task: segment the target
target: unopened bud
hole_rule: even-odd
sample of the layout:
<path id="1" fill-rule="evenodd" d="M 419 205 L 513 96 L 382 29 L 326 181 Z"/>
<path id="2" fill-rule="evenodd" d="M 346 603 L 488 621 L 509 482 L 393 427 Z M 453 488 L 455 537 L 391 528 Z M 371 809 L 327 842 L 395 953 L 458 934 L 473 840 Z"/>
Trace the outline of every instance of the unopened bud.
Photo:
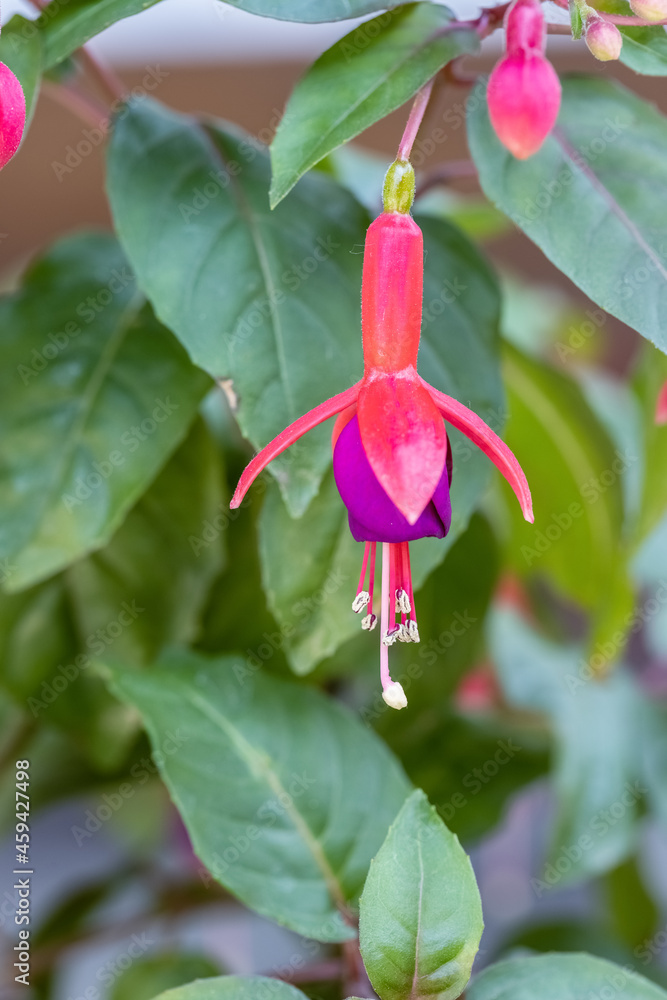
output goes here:
<path id="1" fill-rule="evenodd" d="M 507 11 L 505 18 L 506 46 L 507 54 L 514 54 L 518 52 L 536 52 L 543 55 L 544 50 L 546 31 L 545 21 L 540 0 L 516 0 Z"/>
<path id="2" fill-rule="evenodd" d="M 517 52 L 504 57 L 495 67 L 490 77 L 488 89 L 488 104 L 491 123 L 500 141 L 517 159 L 525 159 L 537 152 L 554 126 L 558 115 L 561 97 L 561 88 L 559 78 L 552 66 L 541 54 Z"/>
<path id="3" fill-rule="evenodd" d="M 651 22 L 659 22 L 667 19 L 667 0 L 630 0 L 630 6 L 634 14 L 646 21 Z"/>
<path id="4" fill-rule="evenodd" d="M 383 691 L 382 697 L 388 706 L 397 710 L 407 707 L 408 702 L 402 685 L 398 682 L 391 682 Z"/>
<path id="5" fill-rule="evenodd" d="M 25 127 L 26 115 L 26 105 L 24 93 L 20 83 L 12 71 L 4 64 L 0 62 L 0 170 L 5 166 L 17 151 L 21 141 Z"/>
<path id="6" fill-rule="evenodd" d="M 620 57 L 623 41 L 623 36 L 615 25 L 601 17 L 593 16 L 587 20 L 584 37 L 591 54 L 600 61 L 607 61 L 616 60 Z"/>

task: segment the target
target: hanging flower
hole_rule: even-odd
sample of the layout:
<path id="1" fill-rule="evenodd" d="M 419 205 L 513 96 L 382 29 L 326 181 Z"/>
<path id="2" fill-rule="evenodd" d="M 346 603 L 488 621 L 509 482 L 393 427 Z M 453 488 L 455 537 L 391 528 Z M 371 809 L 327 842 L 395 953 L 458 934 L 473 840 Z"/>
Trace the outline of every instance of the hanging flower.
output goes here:
<path id="1" fill-rule="evenodd" d="M 516 158 L 525 159 L 537 152 L 555 124 L 560 107 L 561 87 L 557 73 L 544 55 L 546 34 L 544 17 L 540 0 L 515 0 L 505 16 L 506 52 L 492 71 L 488 87 L 488 105 L 491 122 L 499 139 Z"/>
<path id="2" fill-rule="evenodd" d="M 398 161 L 388 170 L 384 194 L 385 211 L 369 226 L 365 246 L 362 289 L 362 319 L 364 374 L 361 381 L 323 403 L 290 425 L 252 460 L 243 472 L 230 506 L 238 507 L 252 482 L 269 463 L 305 433 L 334 415 L 338 415 L 333 431 L 333 461 L 336 484 L 348 511 L 351 534 L 365 545 L 361 574 L 352 610 L 362 615 L 362 629 L 374 630 L 378 620 L 375 596 L 376 550 L 382 545 L 382 575 L 380 605 L 381 675 L 384 701 L 398 710 L 408 704 L 402 686 L 390 678 L 387 648 L 396 642 L 419 642 L 410 565 L 409 542 L 424 537 L 444 538 L 451 524 L 450 489 L 452 461 L 444 419 L 481 448 L 504 474 L 517 496 L 527 520 L 533 521 L 530 491 L 518 462 L 502 440 L 471 410 L 423 381 L 416 369 L 421 327 L 423 272 L 423 242 L 421 230 L 408 213 L 414 196 L 414 173 L 409 163 Z"/>
<path id="3" fill-rule="evenodd" d="M 14 155 L 18 149 L 24 132 L 26 117 L 26 105 L 24 93 L 20 83 L 12 71 L 4 64 L 0 62 L 0 170 L 4 167 Z"/>

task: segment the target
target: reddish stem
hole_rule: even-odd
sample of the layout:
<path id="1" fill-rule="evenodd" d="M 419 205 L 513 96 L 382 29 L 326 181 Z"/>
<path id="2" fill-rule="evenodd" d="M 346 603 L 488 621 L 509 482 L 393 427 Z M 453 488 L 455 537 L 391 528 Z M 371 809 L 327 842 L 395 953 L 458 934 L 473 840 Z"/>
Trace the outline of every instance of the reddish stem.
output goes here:
<path id="1" fill-rule="evenodd" d="M 434 77 L 419 91 L 413 103 L 407 123 L 400 143 L 398 148 L 397 159 L 401 161 L 409 161 L 413 145 L 430 99 L 434 82 Z"/>
<path id="2" fill-rule="evenodd" d="M 91 124 L 97 128 L 106 126 L 108 118 L 106 109 L 92 99 L 70 88 L 45 80 L 42 85 L 45 93 L 87 124 Z"/>
<path id="3" fill-rule="evenodd" d="M 615 15 L 602 11 L 598 11 L 598 14 L 605 20 L 613 24 L 629 26 L 639 26 L 646 27 L 662 25 L 667 25 L 667 18 L 660 21 L 648 21 L 637 16 L 619 15 Z M 565 10 L 569 10 L 568 0 L 552 0 L 556 5 Z"/>

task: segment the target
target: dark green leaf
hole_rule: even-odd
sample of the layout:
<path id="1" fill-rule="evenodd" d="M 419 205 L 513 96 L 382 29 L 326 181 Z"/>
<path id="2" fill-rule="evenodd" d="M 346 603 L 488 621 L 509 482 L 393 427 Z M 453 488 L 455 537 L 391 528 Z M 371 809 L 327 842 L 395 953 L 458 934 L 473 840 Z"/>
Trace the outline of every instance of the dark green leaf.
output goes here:
<path id="1" fill-rule="evenodd" d="M 251 977 L 229 976 L 197 981 L 161 994 L 154 1000 L 263 1000 L 267 998 L 278 1000 L 307 1000 L 304 994 L 293 986 L 279 980 L 260 977 Z"/>
<path id="2" fill-rule="evenodd" d="M 196 852 L 215 878 L 252 908 L 306 936 L 325 941 L 339 941 L 355 935 L 342 914 L 355 907 L 370 862 L 410 788 L 398 765 L 375 735 L 339 705 L 310 689 L 261 675 L 252 664 L 233 658 L 209 659 L 178 652 L 147 673 L 114 671 L 114 688 L 141 711 L 155 749 L 161 748 L 169 733 L 180 735 L 180 746 L 171 754 L 165 753 L 160 771 L 187 825 Z"/>
<path id="3" fill-rule="evenodd" d="M 0 494 L 4 514 L 0 537 L 0 555 L 6 560 L 5 589 L 18 590 L 45 578 L 106 543 L 185 434 L 209 382 L 205 375 L 191 366 L 183 349 L 143 304 L 121 251 L 111 236 L 83 235 L 63 240 L 30 268 L 19 291 L 0 300 L 0 331 L 5 359 L 0 379 L 0 425 L 5 457 L 0 476 Z"/>
<path id="4" fill-rule="evenodd" d="M 49 68 L 61 61 L 96 35 L 119 20 L 138 13 L 156 4 L 160 0 L 67 0 L 49 7 L 43 12 L 37 22 L 40 26 L 44 44 L 45 58 L 45 68 Z"/>
<path id="5" fill-rule="evenodd" d="M 448 830 L 422 791 L 416 790 L 406 802 L 370 869 L 360 903 L 360 947 L 367 973 L 381 1000 L 453 1000 L 461 994 L 468 981 L 483 929 L 481 902 L 472 867 L 457 838 Z"/>
<path id="6" fill-rule="evenodd" d="M 186 996 L 183 991 L 174 989 L 199 980 L 219 976 L 220 968 L 204 955 L 183 953 L 166 953 L 153 956 L 143 961 L 134 962 L 118 979 L 110 993 L 109 1000 L 153 1000 L 157 995 L 169 990 L 171 996 L 181 993 Z"/>
<path id="7" fill-rule="evenodd" d="M 565 996 L 570 1000 L 589 1000 L 593 997 L 613 997 L 617 1000 L 665 1000 L 667 992 L 629 969 L 586 954 L 551 954 L 534 957 L 512 959 L 489 967 L 476 978 L 467 992 L 467 1000 L 536 1000 L 560 1000 Z"/>
<path id="8" fill-rule="evenodd" d="M 408 4 L 360 25 L 329 49 L 316 61 L 293 91 L 271 147 L 273 177 L 270 194 L 272 207 L 278 204 L 293 187 L 302 175 L 326 155 L 405 103 L 448 62 L 461 55 L 476 51 L 479 46 L 478 36 L 473 30 L 456 28 L 452 23 L 452 13 L 445 7 L 429 3 Z"/>
<path id="9" fill-rule="evenodd" d="M 26 100 L 26 131 L 32 119 L 39 91 L 42 69 L 42 44 L 39 32 L 32 22 L 16 14 L 9 22 L 2 27 L 2 34 L 0 38 L 0 60 L 8 66 L 20 81 Z"/>
<path id="10" fill-rule="evenodd" d="M 641 764 L 643 735 L 652 715 L 630 674 L 619 668 L 603 680 L 597 679 L 581 645 L 561 646 L 546 641 L 512 610 L 499 610 L 491 617 L 489 635 L 493 655 L 509 702 L 527 710 L 543 712 L 551 718 L 556 740 L 555 783 L 558 804 L 548 868 L 531 882 L 538 898 L 571 878 L 607 871 L 628 856 L 636 843 L 638 806 L 646 791 Z"/>
<path id="11" fill-rule="evenodd" d="M 215 376 L 230 379 L 239 401 L 238 418 L 244 433 L 257 448 L 264 445 L 290 422 L 327 397 L 348 387 L 361 376 L 360 323 L 361 257 L 358 252 L 369 219 L 349 194 L 323 175 L 306 177 L 289 204 L 272 214 L 268 210 L 269 163 L 264 149 L 243 133 L 211 123 L 207 127 L 147 100 L 132 105 L 117 121 L 110 149 L 109 192 L 117 229 L 140 282 L 161 317 L 184 343 L 195 362 Z M 302 513 L 316 491 L 329 459 L 329 429 L 318 428 L 271 466 L 295 514 Z"/>
<path id="12" fill-rule="evenodd" d="M 229 5 L 254 14 L 279 20 L 314 23 L 343 20 L 361 16 L 380 10 L 390 9 L 399 5 L 402 0 L 223 0 Z"/>
<path id="13" fill-rule="evenodd" d="M 667 183 L 667 122 L 654 105 L 645 102 L 615 82 L 599 78 L 574 77 L 564 80 L 562 105 L 557 127 L 539 152 L 526 161 L 516 160 L 499 142 L 490 124 L 486 102 L 479 94 L 469 109 L 469 142 L 485 193 L 538 245 L 545 255 L 595 302 L 667 351 L 667 339 L 663 317 L 667 300 L 667 204 L 659 195 Z"/>
<path id="14" fill-rule="evenodd" d="M 193 430 L 105 548 L 70 568 L 66 579 L 75 601 L 75 613 L 81 636 L 108 635 L 109 623 L 121 617 L 127 626 L 118 634 L 116 628 L 106 641 L 113 645 L 113 655 L 119 659 L 150 662 L 166 644 L 191 642 L 198 633 L 200 619 L 212 580 L 221 569 L 223 558 L 222 536 L 218 536 L 211 544 L 203 544 L 200 538 L 204 524 L 213 520 L 226 508 L 218 450 L 201 421 L 197 421 Z M 123 617 L 122 610 L 133 609 Z"/>

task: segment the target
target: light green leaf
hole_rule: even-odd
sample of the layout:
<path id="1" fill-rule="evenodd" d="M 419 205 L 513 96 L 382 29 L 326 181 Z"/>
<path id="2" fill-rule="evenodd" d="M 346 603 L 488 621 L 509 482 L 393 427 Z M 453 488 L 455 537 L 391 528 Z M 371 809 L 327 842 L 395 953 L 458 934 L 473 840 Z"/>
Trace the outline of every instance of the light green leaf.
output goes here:
<path id="1" fill-rule="evenodd" d="M 2 34 L 0 38 L 0 59 L 17 77 L 23 89 L 26 102 L 26 133 L 33 116 L 40 86 L 42 70 L 42 42 L 39 32 L 32 22 L 16 14 L 9 22 L 2 27 Z"/>
<path id="2" fill-rule="evenodd" d="M 632 27 L 619 26 L 623 37 L 623 44 L 620 57 L 620 61 L 624 63 L 638 74 L 663 76 L 667 74 L 667 33 L 663 26 Z"/>
<path id="3" fill-rule="evenodd" d="M 458 56 L 476 51 L 480 45 L 477 34 L 469 29 L 456 28 L 451 22 L 453 15 L 446 7 L 429 3 L 412 3 L 360 25 L 329 49 L 313 64 L 293 91 L 271 147 L 273 177 L 270 195 L 272 208 L 276 206 L 293 187 L 302 175 L 330 152 L 406 102 L 447 63 Z"/>
<path id="4" fill-rule="evenodd" d="M 667 351 L 667 336 L 663 319 L 667 298 L 667 204 L 656 194 L 667 185 L 667 122 L 654 105 L 645 102 L 614 81 L 600 78 L 573 77 L 563 81 L 563 99 L 557 127 L 538 153 L 523 162 L 514 158 L 498 140 L 490 124 L 486 102 L 479 94 L 468 115 L 469 142 L 485 194 L 514 220 L 554 264 L 600 306 Z"/>
<path id="5" fill-rule="evenodd" d="M 239 658 L 210 659 L 184 652 L 171 655 L 147 672 L 113 671 L 114 689 L 141 712 L 155 749 L 162 748 L 171 733 L 172 752 L 162 754 L 161 773 L 188 828 L 196 852 L 215 878 L 252 908 L 306 936 L 325 941 L 339 941 L 355 936 L 344 916 L 354 911 L 370 862 L 410 789 L 402 770 L 377 737 L 337 703 L 308 688 L 270 678 Z"/>
<path id="6" fill-rule="evenodd" d="M 190 434 L 105 548 L 67 570 L 67 584 L 74 601 L 75 613 L 80 634 L 86 638 L 103 633 L 128 604 L 137 612 L 130 612 L 129 625 L 118 635 L 114 629 L 113 655 L 120 659 L 150 662 L 166 644 L 192 642 L 198 635 L 200 619 L 211 583 L 223 564 L 223 537 L 219 535 L 209 544 L 202 544 L 199 538 L 204 523 L 214 520 L 228 505 L 223 493 L 222 474 L 218 450 L 201 421 L 197 421 Z"/>
<path id="7" fill-rule="evenodd" d="M 156 4 L 160 0 L 67 0 L 66 4 L 61 2 L 42 14 L 38 20 L 44 44 L 45 58 L 45 68 L 50 68 L 60 62 L 96 35 L 119 20 L 136 14 Z"/>
<path id="8" fill-rule="evenodd" d="M 262 977 L 229 976 L 197 981 L 161 994 L 154 1000 L 266 1000 L 307 1000 L 304 994 L 293 986 L 279 980 Z"/>
<path id="9" fill-rule="evenodd" d="M 351 196 L 330 179 L 320 175 L 305 178 L 290 203 L 271 215 L 268 210 L 269 162 L 264 149 L 243 132 L 213 123 L 206 126 L 145 100 L 132 105 L 117 121 L 110 148 L 108 187 L 116 228 L 137 274 L 159 317 L 178 335 L 195 362 L 215 377 L 230 379 L 239 402 L 237 415 L 243 432 L 258 449 L 307 410 L 356 381 L 361 376 L 360 311 L 361 254 L 368 218 Z M 316 492 L 329 459 L 329 429 L 319 427 L 271 466 L 296 517 L 300 515 Z"/>
<path id="10" fill-rule="evenodd" d="M 468 981 L 483 929 L 481 902 L 472 867 L 458 840 L 446 827 L 422 791 L 416 790 L 406 802 L 370 869 L 360 903 L 360 947 L 367 973 L 381 1000 L 453 1000 L 461 994 Z"/>
<path id="11" fill-rule="evenodd" d="M 588 1000 L 592 997 L 612 996 L 617 1000 L 666 1000 L 667 992 L 630 969 L 590 955 L 562 953 L 511 959 L 489 967 L 476 977 L 467 992 L 467 1000 L 536 1000 L 561 1000 L 565 996 L 570 1000 Z"/>
<path id="12" fill-rule="evenodd" d="M 185 434 L 210 380 L 191 366 L 183 349 L 145 306 L 117 243 L 109 235 L 81 235 L 61 241 L 29 269 L 19 291 L 0 300 L 0 333 L 5 361 L 0 376 L 0 425 L 5 457 L 0 476 L 0 497 L 4 514 L 0 535 L 0 556 L 7 560 L 4 583 L 7 590 L 19 590 L 49 576 L 106 543 Z"/>
<path id="13" fill-rule="evenodd" d="M 505 489 L 513 532 L 509 552 L 516 570 L 524 575 L 548 573 L 559 587 L 590 611 L 601 614 L 608 583 L 617 561 L 624 517 L 622 487 L 622 472 L 640 460 L 637 454 L 616 449 L 575 383 L 567 376 L 508 347 L 504 367 L 509 396 L 511 417 L 506 434 L 508 444 L 522 464 L 533 493 L 535 524 L 530 526 L 521 518 L 512 495 Z"/>

